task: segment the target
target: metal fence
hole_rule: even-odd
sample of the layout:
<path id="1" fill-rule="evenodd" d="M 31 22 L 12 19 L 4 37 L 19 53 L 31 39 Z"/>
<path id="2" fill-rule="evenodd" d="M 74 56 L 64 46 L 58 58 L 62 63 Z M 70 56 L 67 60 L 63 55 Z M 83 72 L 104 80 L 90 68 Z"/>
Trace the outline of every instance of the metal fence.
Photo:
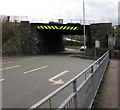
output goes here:
<path id="1" fill-rule="evenodd" d="M 85 108 L 89 109 L 91 108 L 97 92 L 103 77 L 105 71 L 109 61 L 109 51 L 107 51 L 107 52 L 91 65 L 79 74 L 72 79 L 56 90 L 50 94 L 46 97 L 41 100 L 37 103 L 30 107 L 29 110 L 34 110 L 38 108 L 49 108 L 51 110 L 54 108 L 57 108 L 57 110 L 68 110 L 68 109 L 72 110 L 76 110 L 78 108 Z M 56 104 L 54 103 L 57 102 L 59 102 L 61 99 L 54 99 L 54 97 L 59 94 L 61 94 L 59 93 L 65 89 L 72 90 L 72 94 L 71 92 L 68 97 L 63 101 L 59 105 L 55 106 Z M 72 86 L 70 89 L 69 85 L 73 85 Z M 52 100 L 55 100 L 55 102 L 52 102 L 54 101 Z M 81 79 L 82 81 L 82 82 L 80 81 Z M 62 97 L 61 95 L 60 97 Z"/>

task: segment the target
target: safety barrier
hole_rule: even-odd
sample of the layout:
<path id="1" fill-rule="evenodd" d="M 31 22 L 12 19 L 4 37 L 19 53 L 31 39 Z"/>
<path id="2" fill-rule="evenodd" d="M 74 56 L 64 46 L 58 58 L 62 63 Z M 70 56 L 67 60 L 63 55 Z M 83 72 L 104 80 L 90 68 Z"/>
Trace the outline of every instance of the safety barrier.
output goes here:
<path id="1" fill-rule="evenodd" d="M 56 90 L 50 94 L 46 97 L 41 100 L 37 103 L 30 107 L 29 110 L 33 110 L 37 108 L 49 108 L 51 110 L 54 108 L 56 108 L 58 110 L 65 110 L 69 109 L 72 110 L 76 110 L 78 108 L 87 108 L 89 110 L 92 106 L 94 100 L 99 87 L 103 77 L 105 71 L 109 61 L 109 51 L 106 52 L 106 53 L 91 65 L 79 74 L 72 79 Z M 70 91 L 71 89 L 72 91 L 73 92 L 69 94 L 67 98 L 64 96 L 67 92 L 67 95 Z M 63 93 L 63 96 L 61 96 L 61 92 L 65 89 L 68 91 Z M 60 97 L 55 98 L 56 95 L 59 95 L 60 93 Z M 63 102 L 62 98 L 65 97 L 65 99 Z M 68 86 L 71 85 L 72 85 L 72 88 Z M 59 105 L 55 104 L 58 103 L 59 103 Z M 82 81 L 82 82 L 80 81 L 81 79 Z"/>

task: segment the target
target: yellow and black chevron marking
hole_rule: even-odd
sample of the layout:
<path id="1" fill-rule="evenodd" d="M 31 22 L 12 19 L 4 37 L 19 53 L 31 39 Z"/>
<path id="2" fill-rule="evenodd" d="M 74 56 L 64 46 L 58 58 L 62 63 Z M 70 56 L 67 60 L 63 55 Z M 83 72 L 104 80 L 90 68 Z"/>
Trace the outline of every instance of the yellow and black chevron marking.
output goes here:
<path id="1" fill-rule="evenodd" d="M 48 25 L 50 26 L 46 25 L 39 25 L 41 26 L 37 26 L 37 29 L 43 30 L 47 29 L 45 30 L 78 30 L 78 27 L 76 26 L 54 26 Z"/>

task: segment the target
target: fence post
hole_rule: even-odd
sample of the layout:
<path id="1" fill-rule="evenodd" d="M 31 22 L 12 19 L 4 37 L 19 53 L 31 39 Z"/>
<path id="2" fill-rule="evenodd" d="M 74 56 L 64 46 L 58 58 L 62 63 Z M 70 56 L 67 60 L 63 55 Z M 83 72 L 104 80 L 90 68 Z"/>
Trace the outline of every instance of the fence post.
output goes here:
<path id="1" fill-rule="evenodd" d="M 85 74 L 85 81 L 87 79 L 87 75 L 86 70 L 84 74 Z"/>
<path id="2" fill-rule="evenodd" d="M 94 86 L 95 80 L 94 82 L 95 78 L 94 80 L 94 74 L 92 74 L 91 78 L 92 76 L 92 94 L 94 99 L 95 89 L 95 84 Z"/>
<path id="3" fill-rule="evenodd" d="M 52 106 L 51 105 L 51 99 L 49 99 L 49 104 L 50 110 L 51 110 Z"/>
<path id="4" fill-rule="evenodd" d="M 94 71 L 94 69 L 92 65 L 91 67 L 91 71 L 89 72 L 93 73 Z"/>
<path id="5" fill-rule="evenodd" d="M 76 110 L 77 108 L 77 87 L 76 80 L 74 80 L 73 83 L 73 91 L 75 94 L 75 96 L 73 98 L 73 109 Z"/>

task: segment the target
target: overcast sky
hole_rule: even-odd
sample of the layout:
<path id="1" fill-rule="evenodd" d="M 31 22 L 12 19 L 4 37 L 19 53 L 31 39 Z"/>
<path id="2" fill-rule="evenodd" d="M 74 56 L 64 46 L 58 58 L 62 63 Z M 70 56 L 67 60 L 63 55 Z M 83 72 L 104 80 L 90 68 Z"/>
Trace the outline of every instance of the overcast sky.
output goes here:
<path id="1" fill-rule="evenodd" d="M 2 0 L 1 3 L 0 10 L 0 14 L 3 15 L 9 15 L 24 16 L 28 16 L 34 18 L 43 18 L 60 19 L 73 19 L 82 20 L 83 18 L 83 0 Z M 85 2 L 85 10 L 86 20 L 92 20 L 98 22 L 112 22 L 113 24 L 117 24 L 118 14 L 118 4 L 119 0 L 84 0 Z"/>

